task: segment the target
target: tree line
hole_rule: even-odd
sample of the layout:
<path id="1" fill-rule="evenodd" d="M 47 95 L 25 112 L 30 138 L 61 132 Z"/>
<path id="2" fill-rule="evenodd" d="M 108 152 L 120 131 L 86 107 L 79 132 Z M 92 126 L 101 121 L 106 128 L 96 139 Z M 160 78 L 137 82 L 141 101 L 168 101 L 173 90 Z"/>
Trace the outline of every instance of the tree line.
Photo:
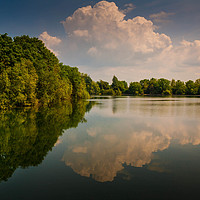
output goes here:
<path id="1" fill-rule="evenodd" d="M 87 91 L 88 91 L 90 95 L 120 95 L 124 94 L 129 95 L 200 95 L 200 78 L 195 81 L 190 80 L 186 82 L 179 80 L 175 81 L 173 78 L 171 81 L 163 78 L 157 79 L 153 78 L 140 80 L 139 82 L 131 82 L 128 87 L 128 83 L 125 81 L 119 81 L 117 77 L 113 76 L 112 82 L 111 86 L 108 82 L 102 80 L 95 82 L 86 74 L 84 76 L 86 84 Z"/>
<path id="2" fill-rule="evenodd" d="M 179 80 L 175 81 L 174 79 L 171 81 L 163 78 L 159 79 L 154 78 L 141 80 L 140 82 L 131 82 L 128 87 L 127 81 L 120 81 L 115 75 L 113 77 L 111 86 L 108 82 L 101 80 L 96 82 L 92 80 L 90 76 L 79 72 L 78 68 L 65 65 L 59 62 L 58 58 L 49 50 L 47 49 L 42 41 L 35 37 L 31 38 L 28 36 L 19 36 L 12 38 L 5 34 L 0 34 L 0 109 L 11 108 L 36 105 L 49 106 L 63 102 L 67 102 L 79 99 L 89 98 L 92 95 L 123 95 L 121 94 L 137 95 L 200 95 L 200 78 L 195 81 L 190 80 L 185 83 Z"/>
<path id="3" fill-rule="evenodd" d="M 0 109 L 17 107 L 38 105 L 49 105 L 56 104 L 60 102 L 70 101 L 73 99 L 81 99 L 89 97 L 84 79 L 82 75 L 78 70 L 78 68 L 64 65 L 60 63 L 58 59 L 51 51 L 47 49 L 42 41 L 37 38 L 31 38 L 28 36 L 19 36 L 12 38 L 5 34 L 0 34 Z"/>

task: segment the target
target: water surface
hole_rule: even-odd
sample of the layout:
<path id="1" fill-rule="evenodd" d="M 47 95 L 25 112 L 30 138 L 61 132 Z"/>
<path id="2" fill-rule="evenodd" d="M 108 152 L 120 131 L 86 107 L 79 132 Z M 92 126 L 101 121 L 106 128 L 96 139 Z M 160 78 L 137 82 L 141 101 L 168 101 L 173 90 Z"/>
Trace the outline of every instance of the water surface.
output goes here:
<path id="1" fill-rule="evenodd" d="M 87 101 L 49 109 L 33 110 L 19 110 L 0 113 L 0 199 L 148 199 L 169 199 L 174 198 L 179 199 L 185 197 L 192 199 L 196 199 L 200 182 L 200 98 L 175 98 L 147 97 L 143 98 L 127 97 L 95 97 Z"/>

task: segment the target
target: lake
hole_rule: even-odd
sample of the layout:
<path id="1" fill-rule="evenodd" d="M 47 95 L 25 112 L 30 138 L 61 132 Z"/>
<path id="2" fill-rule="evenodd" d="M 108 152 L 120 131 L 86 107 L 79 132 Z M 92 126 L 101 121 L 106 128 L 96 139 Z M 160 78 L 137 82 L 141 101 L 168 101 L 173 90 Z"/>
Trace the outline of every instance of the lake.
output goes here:
<path id="1" fill-rule="evenodd" d="M 179 199 L 186 197 L 188 199 L 196 199 L 199 194 L 200 176 L 200 98 L 188 98 L 178 97 L 174 98 L 154 97 L 125 97 L 95 96 L 89 100 L 52 108 L 30 109 L 22 109 L 0 112 L 0 199 L 16 200 L 39 199 L 85 199 L 89 200 L 104 199 Z"/>

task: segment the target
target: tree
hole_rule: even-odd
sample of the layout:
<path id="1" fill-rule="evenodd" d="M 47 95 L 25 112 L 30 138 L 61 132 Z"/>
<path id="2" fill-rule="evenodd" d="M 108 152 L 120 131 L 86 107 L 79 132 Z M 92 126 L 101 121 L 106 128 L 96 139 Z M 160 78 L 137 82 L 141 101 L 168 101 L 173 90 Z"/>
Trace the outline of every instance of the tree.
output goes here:
<path id="1" fill-rule="evenodd" d="M 91 79 L 91 77 L 86 74 L 83 74 L 84 79 L 86 84 L 86 88 L 89 94 L 92 95 L 98 95 L 100 93 L 100 89 L 98 84 Z"/>
<path id="2" fill-rule="evenodd" d="M 192 80 L 190 80 L 186 82 L 186 94 L 189 95 L 196 95 L 198 93 L 198 89 L 195 84 Z"/>
<path id="3" fill-rule="evenodd" d="M 100 90 L 100 94 L 111 95 L 115 94 L 114 93 L 114 90 L 113 92 L 108 82 L 101 80 L 99 81 L 97 81 L 97 83 L 99 86 Z"/>
<path id="4" fill-rule="evenodd" d="M 176 83 L 175 79 L 172 79 L 171 84 L 172 95 L 173 94 L 177 93 L 176 92 Z"/>
<path id="5" fill-rule="evenodd" d="M 160 90 L 159 85 L 157 79 L 153 78 L 151 80 L 150 78 L 149 84 L 149 88 L 148 89 L 150 94 L 160 94 Z"/>
<path id="6" fill-rule="evenodd" d="M 197 79 L 195 82 L 195 87 L 197 91 L 197 94 L 200 95 L 200 79 Z"/>
<path id="7" fill-rule="evenodd" d="M 128 88 L 128 85 L 126 81 L 119 81 L 117 77 L 115 76 L 113 76 L 111 87 L 114 91 L 116 95 L 120 95 L 125 92 Z"/>
<path id="8" fill-rule="evenodd" d="M 0 35 L 0 108 L 16 107 L 21 106 L 31 106 L 35 105 L 39 102 L 42 105 L 50 105 L 59 103 L 69 101 L 73 98 L 77 99 L 80 98 L 88 98 L 89 96 L 84 79 L 82 75 L 77 68 L 72 68 L 68 66 L 64 66 L 52 52 L 45 47 L 44 43 L 37 38 L 31 38 L 28 36 L 14 37 L 14 40 L 6 34 Z"/>
<path id="9" fill-rule="evenodd" d="M 157 80 L 159 81 L 157 82 L 158 86 L 159 90 L 158 88 L 159 94 L 166 95 L 171 95 L 171 90 L 170 81 L 166 79 L 162 78 Z"/>
<path id="10" fill-rule="evenodd" d="M 184 95 L 185 93 L 186 87 L 184 82 L 179 80 L 177 80 L 176 83 L 174 90 L 174 94 L 179 95 Z"/>
<path id="11" fill-rule="evenodd" d="M 149 90 L 149 86 L 150 82 L 149 79 L 143 79 L 145 80 L 141 80 L 140 83 L 142 87 L 142 89 L 144 92 L 144 94 L 149 94 L 150 93 Z"/>
<path id="12" fill-rule="evenodd" d="M 129 90 L 128 88 L 129 92 L 129 94 L 136 95 L 142 95 L 143 93 L 142 87 L 139 82 L 131 82 L 129 86 Z"/>

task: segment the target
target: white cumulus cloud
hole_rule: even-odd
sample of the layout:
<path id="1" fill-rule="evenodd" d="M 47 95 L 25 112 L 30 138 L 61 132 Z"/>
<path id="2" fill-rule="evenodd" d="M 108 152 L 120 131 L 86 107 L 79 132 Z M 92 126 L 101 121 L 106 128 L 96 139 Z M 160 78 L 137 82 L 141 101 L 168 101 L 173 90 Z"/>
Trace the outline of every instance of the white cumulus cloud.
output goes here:
<path id="1" fill-rule="evenodd" d="M 44 32 L 41 34 L 40 33 L 39 39 L 43 41 L 48 49 L 52 51 L 55 55 L 58 55 L 58 52 L 53 50 L 52 48 L 53 48 L 61 43 L 61 39 L 60 39 L 56 37 L 50 36 L 46 31 Z"/>
<path id="2" fill-rule="evenodd" d="M 183 40 L 179 45 L 172 44 L 171 38 L 167 35 L 163 33 L 159 33 L 153 22 L 163 22 L 169 19 L 174 13 L 161 12 L 150 16 L 152 21 L 140 16 L 135 17 L 131 19 L 126 19 L 126 12 L 124 10 L 120 10 L 114 2 L 100 1 L 96 5 L 83 7 L 78 9 L 70 16 L 65 19 L 62 23 L 67 37 L 61 41 L 59 38 L 50 36 L 46 31 L 39 36 L 45 43 L 48 48 L 53 49 L 54 53 L 59 51 L 59 58 L 63 63 L 79 67 L 81 71 L 89 74 L 96 80 L 103 79 L 110 80 L 114 74 L 119 78 L 129 81 L 136 81 L 141 79 L 154 77 L 158 78 L 162 77 L 171 79 L 172 78 L 185 80 L 198 78 L 199 74 L 196 72 L 200 70 L 200 40 L 196 40 L 191 42 Z M 134 6 L 129 4 L 124 8 L 134 8 Z"/>
<path id="3" fill-rule="evenodd" d="M 80 54 L 83 56 L 92 56 L 88 59 L 98 60 L 98 62 L 103 62 L 104 65 L 108 61 L 114 63 L 114 62 L 123 64 L 132 63 L 132 59 L 140 58 L 141 55 L 145 56 L 152 53 L 161 51 L 170 45 L 171 45 L 171 39 L 167 35 L 154 32 L 155 27 L 151 21 L 139 16 L 132 19 L 126 20 L 124 12 L 119 10 L 119 9 L 114 2 L 101 1 L 93 7 L 89 6 L 80 8 L 75 11 L 72 16 L 67 17 L 65 21 L 62 22 L 68 37 L 68 42 L 78 51 L 74 53 L 81 59 Z M 82 54 L 84 50 L 87 55 Z"/>

